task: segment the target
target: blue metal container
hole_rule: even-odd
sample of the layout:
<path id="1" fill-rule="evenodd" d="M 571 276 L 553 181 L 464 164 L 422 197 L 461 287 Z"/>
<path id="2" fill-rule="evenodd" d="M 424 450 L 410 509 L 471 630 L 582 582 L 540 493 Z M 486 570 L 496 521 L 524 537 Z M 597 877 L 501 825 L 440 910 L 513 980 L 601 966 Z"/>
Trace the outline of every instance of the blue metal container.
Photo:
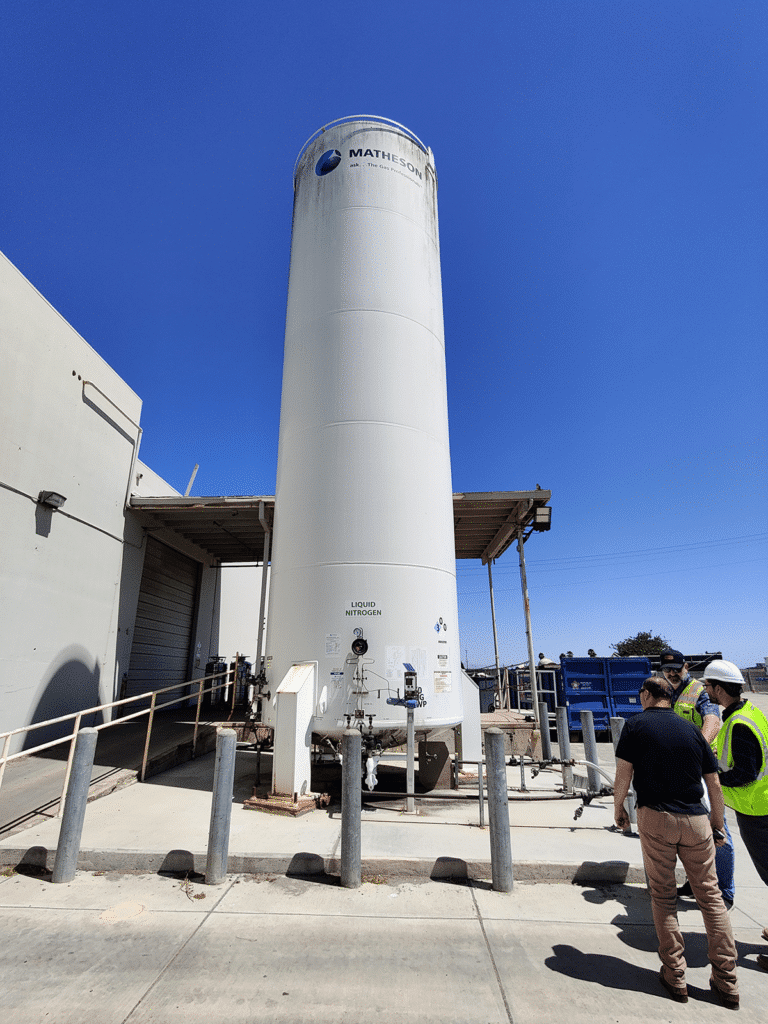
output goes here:
<path id="1" fill-rule="evenodd" d="M 581 732 L 580 711 L 592 710 L 595 732 L 609 730 L 612 712 L 606 667 L 606 662 L 610 659 L 594 658 L 568 658 L 564 657 L 560 659 L 561 671 L 561 702 L 567 709 L 569 731 Z"/>
<path id="2" fill-rule="evenodd" d="M 632 657 L 630 658 L 615 658 L 605 659 L 612 712 L 612 716 L 627 719 L 642 711 L 638 692 L 644 681 L 651 673 L 651 663 L 647 657 Z"/>

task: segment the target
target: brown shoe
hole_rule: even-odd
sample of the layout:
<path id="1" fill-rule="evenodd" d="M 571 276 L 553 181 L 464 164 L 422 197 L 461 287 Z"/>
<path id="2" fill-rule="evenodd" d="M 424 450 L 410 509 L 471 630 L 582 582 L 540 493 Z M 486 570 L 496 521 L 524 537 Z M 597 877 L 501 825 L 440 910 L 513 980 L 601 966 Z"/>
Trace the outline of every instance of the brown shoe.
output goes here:
<path id="1" fill-rule="evenodd" d="M 672 986 L 671 984 L 667 982 L 663 975 L 663 967 L 659 974 L 659 980 L 661 984 L 666 990 L 672 999 L 680 1003 L 686 1003 L 688 1000 L 688 993 L 687 986 L 680 988 Z"/>
<path id="2" fill-rule="evenodd" d="M 760 967 L 764 970 L 768 972 L 768 955 L 764 954 L 757 954 L 757 962 Z"/>
<path id="3" fill-rule="evenodd" d="M 767 941 L 768 941 L 768 927 L 767 927 L 762 930 L 762 938 Z"/>
<path id="4" fill-rule="evenodd" d="M 717 996 L 721 1004 L 726 1008 L 734 1010 L 739 1010 L 739 996 L 723 992 L 716 984 L 713 978 L 710 978 L 710 987 Z"/>

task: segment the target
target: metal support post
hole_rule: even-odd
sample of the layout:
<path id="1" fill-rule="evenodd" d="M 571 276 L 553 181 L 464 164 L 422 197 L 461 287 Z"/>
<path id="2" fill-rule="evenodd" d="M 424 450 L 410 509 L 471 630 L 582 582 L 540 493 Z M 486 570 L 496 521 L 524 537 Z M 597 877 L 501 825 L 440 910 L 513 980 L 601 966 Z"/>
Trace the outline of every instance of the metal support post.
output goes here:
<path id="1" fill-rule="evenodd" d="M 207 884 L 213 885 L 223 883 L 226 879 L 233 792 L 237 735 L 235 730 L 223 728 L 218 731 L 216 753 L 205 880 Z"/>
<path id="2" fill-rule="evenodd" d="M 342 812 L 341 835 L 341 886 L 349 888 L 360 888 L 361 881 L 361 733 L 354 729 L 348 729 L 343 733 L 342 742 Z"/>
<path id="3" fill-rule="evenodd" d="M 259 519 L 264 535 L 264 550 L 263 554 L 258 636 L 257 647 L 256 669 L 257 677 L 263 671 L 264 648 L 263 640 L 264 632 L 267 585 L 267 576 L 270 557 L 271 531 L 267 526 L 267 522 L 264 502 L 259 502 Z"/>
<path id="4" fill-rule="evenodd" d="M 627 798 L 625 804 L 629 818 L 630 824 L 636 826 L 637 822 L 636 800 L 634 787 L 630 784 Z M 619 739 L 626 720 L 622 717 L 611 717 L 610 722 L 613 746 L 615 751 L 618 745 Z"/>
<path id="5" fill-rule="evenodd" d="M 504 737 L 501 729 L 491 728 L 485 732 L 491 856 L 492 878 L 492 889 L 501 892 L 510 892 L 513 887 L 513 877 L 506 769 L 504 751 Z"/>
<path id="6" fill-rule="evenodd" d="M 571 765 L 566 763 L 571 760 L 570 737 L 568 722 L 568 707 L 556 706 L 556 720 L 559 754 L 562 764 L 563 789 L 564 795 L 571 795 L 574 789 L 573 784 L 573 770 Z"/>
<path id="7" fill-rule="evenodd" d="M 415 801 L 413 795 L 415 788 L 415 772 L 414 768 L 415 752 L 415 735 L 414 712 L 413 708 L 407 707 L 407 794 L 406 813 L 415 813 Z"/>
<path id="8" fill-rule="evenodd" d="M 549 716 L 548 705 L 543 701 L 539 701 L 539 717 L 542 752 L 542 760 L 552 760 L 552 752 L 549 722 Z"/>
<path id="9" fill-rule="evenodd" d="M 531 700 L 534 717 L 538 723 L 539 714 L 536 669 L 531 628 L 530 611 L 524 553 L 523 526 L 518 526 L 517 535 L 522 592 L 525 617 L 529 664 L 531 695 Z"/>
<path id="10" fill-rule="evenodd" d="M 78 733 L 66 797 L 65 807 L 60 830 L 52 877 L 54 883 L 71 882 L 75 877 L 90 784 L 98 735 L 98 730 L 94 728 L 84 728 Z"/>
<path id="11" fill-rule="evenodd" d="M 499 663 L 497 631 L 492 574 L 492 559 L 487 562 L 488 570 L 490 598 L 492 618 L 496 673 L 496 683 L 497 705 L 500 708 L 509 708 L 509 703 L 505 703 L 502 691 L 501 677 Z"/>
<path id="12" fill-rule="evenodd" d="M 595 734 L 593 715 L 591 710 L 580 711 L 584 748 L 586 761 L 592 763 L 587 765 L 588 786 L 591 793 L 598 793 L 601 787 L 600 773 L 593 765 L 599 764 Z"/>

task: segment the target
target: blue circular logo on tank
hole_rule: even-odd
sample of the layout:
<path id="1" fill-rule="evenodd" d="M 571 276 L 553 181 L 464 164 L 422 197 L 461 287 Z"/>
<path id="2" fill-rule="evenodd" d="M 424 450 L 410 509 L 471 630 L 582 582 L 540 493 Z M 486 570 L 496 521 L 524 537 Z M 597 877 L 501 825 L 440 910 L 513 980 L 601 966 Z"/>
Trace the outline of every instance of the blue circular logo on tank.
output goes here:
<path id="1" fill-rule="evenodd" d="M 341 155 L 339 151 L 335 149 L 326 152 L 321 156 L 316 165 L 315 171 L 318 176 L 326 175 L 335 169 L 341 161 Z"/>

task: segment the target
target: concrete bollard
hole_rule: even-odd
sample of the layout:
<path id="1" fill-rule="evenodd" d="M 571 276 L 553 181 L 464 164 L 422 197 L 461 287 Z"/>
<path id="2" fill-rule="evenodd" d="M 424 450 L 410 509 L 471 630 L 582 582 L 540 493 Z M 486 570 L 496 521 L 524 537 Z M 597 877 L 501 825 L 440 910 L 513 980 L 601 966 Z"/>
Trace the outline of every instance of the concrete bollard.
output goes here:
<path id="1" fill-rule="evenodd" d="M 552 759 L 552 750 L 549 723 L 549 714 L 548 705 L 543 701 L 538 703 L 542 753 L 542 759 L 547 761 Z"/>
<path id="2" fill-rule="evenodd" d="M 77 733 L 74 756 L 65 801 L 64 809 L 52 876 L 53 883 L 71 882 L 75 877 L 90 783 L 99 731 L 94 728 L 83 728 Z"/>
<path id="3" fill-rule="evenodd" d="M 349 888 L 357 888 L 361 886 L 361 737 L 359 730 L 347 729 L 342 736 L 342 812 L 341 835 L 341 886 Z"/>
<path id="4" fill-rule="evenodd" d="M 216 749 L 216 753 L 205 879 L 206 884 L 215 885 L 225 881 L 227 869 L 237 737 L 235 730 L 223 728 L 218 731 Z"/>
<path id="5" fill-rule="evenodd" d="M 625 719 L 622 717 L 611 717 L 610 722 L 614 752 L 616 751 L 621 733 L 625 724 Z M 626 807 L 631 825 L 637 825 L 636 801 L 634 789 L 631 784 L 626 801 Z"/>
<path id="6" fill-rule="evenodd" d="M 513 877 L 506 769 L 504 750 L 504 735 L 500 729 L 492 728 L 485 731 L 485 743 L 492 874 L 492 889 L 501 892 L 511 892 L 513 887 Z"/>
<path id="7" fill-rule="evenodd" d="M 590 765 L 598 765 L 598 757 L 593 715 L 591 710 L 580 711 L 585 756 L 585 760 L 592 763 L 587 766 L 588 788 L 590 793 L 598 793 L 601 787 L 601 778 L 598 769 Z"/>
<path id="8" fill-rule="evenodd" d="M 556 724 L 558 741 L 559 755 L 562 762 L 571 761 L 570 736 L 567 707 L 556 706 Z M 565 795 L 571 795 L 574 789 L 573 784 L 573 769 L 571 765 L 563 763 L 562 768 L 563 784 L 563 791 Z"/>

